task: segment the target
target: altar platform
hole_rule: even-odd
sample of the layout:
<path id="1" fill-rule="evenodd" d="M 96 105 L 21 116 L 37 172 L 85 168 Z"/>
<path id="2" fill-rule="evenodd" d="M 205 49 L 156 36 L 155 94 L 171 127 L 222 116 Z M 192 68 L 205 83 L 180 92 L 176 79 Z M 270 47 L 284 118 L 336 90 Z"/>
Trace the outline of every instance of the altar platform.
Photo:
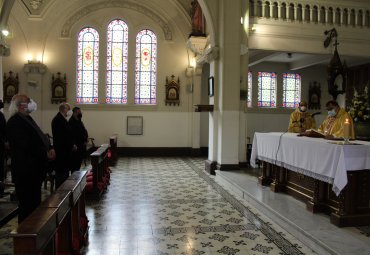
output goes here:
<path id="1" fill-rule="evenodd" d="M 330 223 L 330 217 L 323 213 L 312 213 L 306 209 L 306 203 L 284 193 L 273 193 L 268 186 L 263 186 L 258 183 L 258 177 L 261 175 L 262 169 L 254 169 L 253 168 L 236 171 L 222 171 L 216 170 L 216 181 L 234 193 L 234 195 L 245 200 L 274 222 L 295 236 L 302 242 L 314 250 L 319 254 L 347 254 L 366 255 L 370 254 L 370 226 L 356 227 L 348 227 L 340 228 Z"/>

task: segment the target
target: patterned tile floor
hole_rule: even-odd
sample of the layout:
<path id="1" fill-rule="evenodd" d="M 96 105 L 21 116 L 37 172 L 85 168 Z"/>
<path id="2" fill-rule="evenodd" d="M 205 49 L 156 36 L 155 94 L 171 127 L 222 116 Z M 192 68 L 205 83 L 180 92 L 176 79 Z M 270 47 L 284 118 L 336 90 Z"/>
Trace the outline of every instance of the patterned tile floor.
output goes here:
<path id="1" fill-rule="evenodd" d="M 269 222 L 256 212 L 248 208 L 233 197 L 220 186 L 209 176 L 201 170 L 204 166 L 204 159 L 162 158 L 124 158 L 119 160 L 117 167 L 112 168 L 111 184 L 100 203 L 88 203 L 87 215 L 89 219 L 90 231 L 89 245 L 83 253 L 88 254 L 158 254 L 162 255 L 169 254 L 195 255 L 202 254 L 315 254 L 300 242 Z"/>
<path id="2" fill-rule="evenodd" d="M 316 254 L 300 242 L 247 204 L 238 200 L 215 181 L 213 177 L 204 172 L 204 159 L 198 158 L 187 159 L 183 158 L 121 158 L 116 167 L 112 167 L 111 183 L 107 191 L 99 202 L 87 202 L 87 215 L 89 219 L 89 245 L 83 250 L 83 254 L 91 255 L 95 254 L 164 255 L 180 254 L 182 255 L 223 254 Z M 0 230 L 0 254 L 12 254 L 12 246 L 11 239 L 6 237 L 8 232 L 16 227 L 15 218 Z"/>

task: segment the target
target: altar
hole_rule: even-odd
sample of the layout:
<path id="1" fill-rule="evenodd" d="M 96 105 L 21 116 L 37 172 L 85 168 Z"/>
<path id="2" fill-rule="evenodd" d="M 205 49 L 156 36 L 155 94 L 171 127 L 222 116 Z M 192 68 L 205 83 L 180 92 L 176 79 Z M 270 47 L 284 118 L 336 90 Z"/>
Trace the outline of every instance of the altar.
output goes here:
<path id="1" fill-rule="evenodd" d="M 256 158 L 262 163 L 262 175 L 259 179 L 260 184 L 268 186 L 275 192 L 285 192 L 305 202 L 307 209 L 313 212 L 324 212 L 330 214 L 330 219 L 332 223 L 340 227 L 351 226 L 370 225 L 370 142 L 360 141 L 353 141 L 353 144 L 343 145 L 341 141 L 332 141 L 319 138 L 300 137 L 293 133 L 255 133 L 252 148 L 251 165 L 256 168 Z"/>

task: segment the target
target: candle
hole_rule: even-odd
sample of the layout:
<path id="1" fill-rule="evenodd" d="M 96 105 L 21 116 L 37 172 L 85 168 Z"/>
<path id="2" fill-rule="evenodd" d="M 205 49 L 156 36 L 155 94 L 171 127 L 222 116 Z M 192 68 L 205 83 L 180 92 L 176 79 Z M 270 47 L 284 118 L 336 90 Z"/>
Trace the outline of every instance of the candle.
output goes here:
<path id="1" fill-rule="evenodd" d="M 350 137 L 350 123 L 348 118 L 346 118 L 344 124 L 344 129 L 343 131 L 344 135 L 344 139 L 349 139 Z"/>

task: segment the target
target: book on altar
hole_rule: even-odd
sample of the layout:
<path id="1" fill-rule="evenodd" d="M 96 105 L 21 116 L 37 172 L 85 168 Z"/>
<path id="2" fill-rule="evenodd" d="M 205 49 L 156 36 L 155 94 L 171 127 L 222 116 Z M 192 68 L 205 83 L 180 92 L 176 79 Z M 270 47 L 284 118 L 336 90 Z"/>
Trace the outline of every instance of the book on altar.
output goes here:
<path id="1" fill-rule="evenodd" d="M 313 129 L 309 129 L 305 131 L 304 134 L 305 136 L 312 137 L 325 137 L 326 135 L 322 132 L 318 131 L 320 130 Z"/>

